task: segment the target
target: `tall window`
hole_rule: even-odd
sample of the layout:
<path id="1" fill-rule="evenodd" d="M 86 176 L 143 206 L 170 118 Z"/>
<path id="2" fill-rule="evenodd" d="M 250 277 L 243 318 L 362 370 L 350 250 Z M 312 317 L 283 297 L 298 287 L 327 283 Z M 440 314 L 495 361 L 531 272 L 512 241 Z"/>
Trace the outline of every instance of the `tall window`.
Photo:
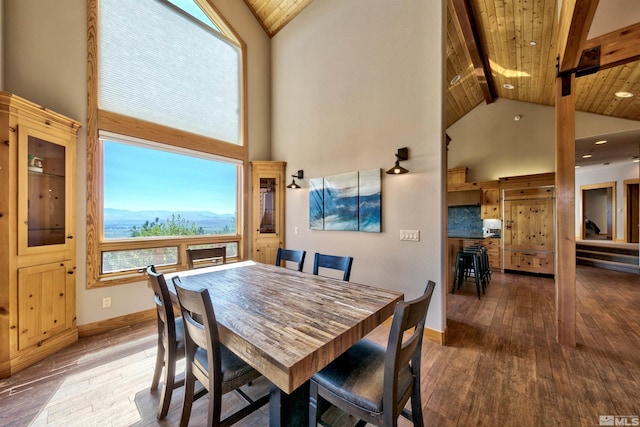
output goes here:
<path id="1" fill-rule="evenodd" d="M 88 263 L 88 287 L 116 284 L 141 279 L 139 271 L 149 264 L 181 268 L 186 266 L 185 249 L 196 246 L 227 246 L 227 258 L 242 257 L 243 191 L 243 166 L 246 156 L 243 109 L 242 43 L 206 0 L 91 0 L 89 6 L 89 56 L 88 185 L 87 241 Z"/>

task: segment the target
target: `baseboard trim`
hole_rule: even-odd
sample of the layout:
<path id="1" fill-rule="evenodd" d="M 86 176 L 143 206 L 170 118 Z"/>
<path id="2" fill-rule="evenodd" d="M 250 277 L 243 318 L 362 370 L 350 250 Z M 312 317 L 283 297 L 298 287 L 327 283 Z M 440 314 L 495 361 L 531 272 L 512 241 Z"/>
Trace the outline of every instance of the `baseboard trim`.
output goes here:
<path id="1" fill-rule="evenodd" d="M 156 318 L 156 309 L 150 309 L 148 310 L 142 311 L 100 321 L 88 324 L 78 326 L 78 332 L 79 338 L 83 338 L 128 326 L 146 321 L 151 320 Z"/>
<path id="2" fill-rule="evenodd" d="M 446 334 L 447 330 L 443 331 L 434 330 L 429 328 L 425 327 L 424 332 L 424 339 L 437 344 L 441 345 L 445 345 L 446 341 Z"/>

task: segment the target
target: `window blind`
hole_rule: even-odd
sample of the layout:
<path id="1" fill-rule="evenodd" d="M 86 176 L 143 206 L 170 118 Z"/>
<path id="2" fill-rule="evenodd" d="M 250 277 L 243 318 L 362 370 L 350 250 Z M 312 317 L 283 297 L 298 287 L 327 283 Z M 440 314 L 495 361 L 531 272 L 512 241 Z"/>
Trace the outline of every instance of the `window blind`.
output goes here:
<path id="1" fill-rule="evenodd" d="M 231 143 L 240 145 L 240 100 L 241 50 L 213 29 L 171 5 L 159 0 L 101 0 L 99 12 L 99 79 L 99 109 L 105 110 L 198 134 Z"/>

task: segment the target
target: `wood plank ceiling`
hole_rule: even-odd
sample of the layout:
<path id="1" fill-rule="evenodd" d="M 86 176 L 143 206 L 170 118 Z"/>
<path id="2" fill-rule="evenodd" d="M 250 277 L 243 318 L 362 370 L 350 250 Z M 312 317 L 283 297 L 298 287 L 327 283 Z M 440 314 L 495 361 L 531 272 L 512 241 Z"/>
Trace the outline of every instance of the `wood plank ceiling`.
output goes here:
<path id="1" fill-rule="evenodd" d="M 556 73 L 556 52 L 558 0 L 447 0 L 447 75 L 446 124 L 448 128 L 482 102 L 491 102 L 496 97 L 550 106 L 554 105 L 554 84 Z M 640 120 L 640 22 L 609 37 L 615 40 L 622 34 L 632 39 L 638 53 L 638 61 L 612 67 L 577 79 L 576 95 L 576 110 L 632 120 Z M 271 38 L 308 5 L 313 0 L 244 0 Z M 630 98 L 621 98 L 614 96 L 619 90 L 636 94 Z M 504 85 L 511 85 L 514 89 L 507 89 Z M 475 32 L 475 41 L 470 31 Z M 463 21 L 466 13 L 468 22 Z"/>

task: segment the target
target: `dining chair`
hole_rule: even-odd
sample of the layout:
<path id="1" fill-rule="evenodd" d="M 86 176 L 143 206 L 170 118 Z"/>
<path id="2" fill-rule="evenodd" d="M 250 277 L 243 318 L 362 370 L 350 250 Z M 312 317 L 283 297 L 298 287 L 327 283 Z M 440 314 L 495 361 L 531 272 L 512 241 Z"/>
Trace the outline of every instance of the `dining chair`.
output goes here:
<path id="1" fill-rule="evenodd" d="M 182 416 L 180 426 L 184 427 L 188 425 L 193 402 L 209 392 L 208 426 L 228 426 L 237 422 L 269 402 L 269 394 L 254 401 L 239 388 L 258 378 L 261 374 L 220 343 L 216 318 L 210 295 L 207 289 L 194 290 L 182 286 L 179 277 L 174 277 L 173 281 L 177 294 L 185 328 L 186 361 L 185 366 L 185 387 Z M 221 421 L 221 395 L 235 391 L 249 403 Z M 194 393 L 196 379 L 204 387 L 201 392 Z"/>
<path id="2" fill-rule="evenodd" d="M 377 426 L 396 427 L 399 415 L 412 420 L 414 426 L 423 426 L 423 419 L 420 388 L 421 349 L 426 315 L 435 285 L 434 281 L 429 281 L 422 296 L 411 301 L 397 303 L 394 313 L 386 348 L 365 338 L 359 341 L 330 364 L 313 376 L 310 382 L 309 425 L 315 427 L 328 403 L 359 419 L 359 427 L 369 423 Z M 411 398 L 411 412 L 407 411 L 404 406 Z"/>
<path id="3" fill-rule="evenodd" d="M 281 264 L 284 260 L 286 266 L 286 261 L 290 261 L 297 264 L 297 271 L 302 272 L 306 251 L 302 250 L 291 250 L 282 248 L 278 248 L 276 258 L 275 264 L 278 266 L 282 266 Z"/>
<path id="4" fill-rule="evenodd" d="M 188 267 L 190 269 L 194 269 L 194 265 L 199 261 L 209 260 L 212 264 L 216 265 L 221 264 L 226 264 L 226 245 L 221 247 L 189 249 L 186 250 Z M 206 266 L 210 266 L 210 264 L 203 265 L 199 265 L 199 267 Z"/>
<path id="5" fill-rule="evenodd" d="M 154 265 L 149 265 L 146 270 L 150 286 L 153 291 L 157 314 L 157 325 L 158 333 L 156 362 L 151 386 L 151 390 L 157 390 L 162 372 L 164 371 L 161 393 L 157 416 L 158 419 L 163 419 L 167 414 L 170 405 L 173 389 L 184 385 L 184 379 L 176 380 L 175 373 L 176 361 L 185 357 L 184 334 L 184 328 L 182 318 L 175 316 L 168 288 L 163 274 L 156 272 Z"/>
<path id="6" fill-rule="evenodd" d="M 338 270 L 343 271 L 343 276 L 342 280 L 349 281 L 351 268 L 353 260 L 353 258 L 349 256 L 337 256 L 329 255 L 325 254 L 315 253 L 314 261 L 313 274 L 318 276 L 319 272 L 319 268 L 325 268 Z"/>

